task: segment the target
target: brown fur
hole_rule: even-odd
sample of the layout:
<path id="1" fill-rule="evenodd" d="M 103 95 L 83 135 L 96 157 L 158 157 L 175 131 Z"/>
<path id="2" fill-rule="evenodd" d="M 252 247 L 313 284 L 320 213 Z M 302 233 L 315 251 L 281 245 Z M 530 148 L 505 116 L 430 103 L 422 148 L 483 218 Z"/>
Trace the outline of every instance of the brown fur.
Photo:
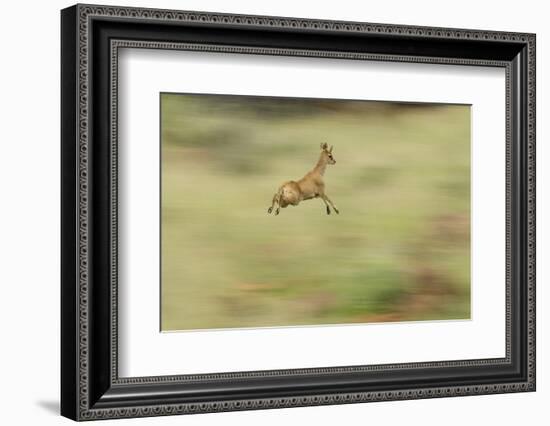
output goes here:
<path id="1" fill-rule="evenodd" d="M 321 146 L 321 151 L 319 159 L 315 167 L 302 178 L 297 181 L 288 181 L 282 184 L 273 197 L 272 203 L 267 212 L 271 213 L 276 205 L 275 215 L 279 215 L 280 208 L 285 208 L 289 205 L 297 206 L 302 201 L 317 198 L 321 198 L 325 204 L 327 214 L 330 214 L 330 206 L 339 215 L 339 211 L 325 193 L 325 186 L 323 178 L 327 165 L 332 165 L 336 163 L 332 154 L 333 147 L 328 148 L 328 144 L 324 143 Z"/>

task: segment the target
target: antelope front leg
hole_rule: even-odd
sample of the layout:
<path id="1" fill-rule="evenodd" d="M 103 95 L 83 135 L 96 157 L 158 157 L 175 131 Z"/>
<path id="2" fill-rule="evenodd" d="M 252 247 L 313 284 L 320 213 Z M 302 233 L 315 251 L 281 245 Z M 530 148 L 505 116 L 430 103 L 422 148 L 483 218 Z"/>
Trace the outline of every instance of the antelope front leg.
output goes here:
<path id="1" fill-rule="evenodd" d="M 326 206 L 326 211 L 327 215 L 330 215 L 331 213 L 329 205 L 325 197 L 323 196 L 321 196 L 321 198 L 325 204 Z"/>
<path id="2" fill-rule="evenodd" d="M 332 207 L 334 211 L 338 214 L 339 214 L 339 211 L 332 201 L 329 198 L 329 197 L 324 194 L 323 195 L 323 201 L 324 199 L 326 205 L 327 201 Z M 330 214 L 328 206 L 328 203 L 327 206 L 327 214 Z"/>

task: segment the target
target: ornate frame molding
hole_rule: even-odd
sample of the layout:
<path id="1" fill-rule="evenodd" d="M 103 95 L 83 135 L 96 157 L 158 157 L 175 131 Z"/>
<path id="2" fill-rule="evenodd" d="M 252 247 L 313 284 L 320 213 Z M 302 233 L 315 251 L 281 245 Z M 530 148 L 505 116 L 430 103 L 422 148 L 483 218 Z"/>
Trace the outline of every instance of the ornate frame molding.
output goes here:
<path id="1" fill-rule="evenodd" d="M 64 414 L 78 420 L 159 415 L 317 405 L 528 391 L 535 390 L 535 36 L 531 34 L 332 21 L 116 7 L 78 5 L 65 11 L 67 33 L 76 38 L 73 55 L 68 58 L 74 60 L 76 106 L 63 105 L 76 109 L 76 127 L 73 138 L 64 139 L 63 145 L 74 144 L 76 157 L 65 161 L 76 161 L 74 173 L 76 198 L 67 200 L 75 214 L 76 247 L 64 255 L 64 262 L 73 262 L 76 256 L 75 276 L 64 280 L 63 291 L 73 291 L 76 304 L 72 310 L 64 306 L 63 322 L 73 321 L 77 336 L 65 336 L 64 351 L 76 350 L 73 369 L 68 376 L 76 378 L 75 383 L 61 379 L 67 392 L 74 391 L 77 395 L 74 401 L 63 393 Z M 527 138 L 525 149 L 526 182 L 525 189 L 527 246 L 526 251 L 526 374 L 523 380 L 488 384 L 402 388 L 395 390 L 336 392 L 296 396 L 278 396 L 263 398 L 221 399 L 208 402 L 170 402 L 132 405 L 101 403 L 90 388 L 91 375 L 96 373 L 90 362 L 94 337 L 91 329 L 90 298 L 92 255 L 91 215 L 94 211 L 92 187 L 90 115 L 93 107 L 91 74 L 92 22 L 97 20 L 130 21 L 145 24 L 214 25 L 223 27 L 290 30 L 296 32 L 342 33 L 455 41 L 501 42 L 524 47 L 526 60 L 525 97 L 524 113 Z M 285 376 L 323 375 L 421 368 L 466 367 L 511 364 L 513 319 L 512 304 L 512 225 L 512 210 L 516 201 L 512 193 L 512 170 L 518 154 L 512 151 L 512 139 L 517 129 L 512 128 L 513 98 L 518 90 L 512 78 L 516 65 L 510 60 L 493 60 L 453 57 L 421 56 L 284 48 L 261 47 L 121 39 L 111 39 L 110 44 L 110 173 L 110 325 L 109 336 L 111 348 L 109 371 L 109 386 L 116 389 L 131 386 Z M 502 359 L 467 360 L 463 361 L 324 368 L 320 369 L 282 370 L 204 375 L 119 378 L 117 364 L 117 191 L 117 116 L 118 52 L 119 48 L 146 48 L 209 51 L 244 54 L 308 56 L 345 59 L 492 66 L 506 68 L 507 149 L 506 276 L 506 357 Z"/>

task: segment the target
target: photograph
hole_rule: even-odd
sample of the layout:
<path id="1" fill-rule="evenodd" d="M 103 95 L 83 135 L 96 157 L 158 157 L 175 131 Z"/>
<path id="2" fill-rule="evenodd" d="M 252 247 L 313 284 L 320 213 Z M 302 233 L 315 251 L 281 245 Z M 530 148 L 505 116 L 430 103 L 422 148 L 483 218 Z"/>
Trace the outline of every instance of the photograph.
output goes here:
<path id="1" fill-rule="evenodd" d="M 162 92 L 160 96 L 161 244 L 161 331 L 173 331 L 455 320 L 471 319 L 470 238 L 471 231 L 470 210 L 471 105 L 459 104 L 414 103 L 320 98 L 302 98 Z"/>

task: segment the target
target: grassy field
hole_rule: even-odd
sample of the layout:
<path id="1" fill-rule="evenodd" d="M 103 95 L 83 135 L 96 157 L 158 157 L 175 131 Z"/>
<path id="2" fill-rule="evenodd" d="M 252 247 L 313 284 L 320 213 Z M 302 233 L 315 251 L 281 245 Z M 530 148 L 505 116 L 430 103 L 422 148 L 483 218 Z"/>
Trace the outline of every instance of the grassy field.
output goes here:
<path id="1" fill-rule="evenodd" d="M 162 94 L 162 252 L 161 317 L 163 330 L 331 324 L 394 321 L 461 319 L 470 318 L 470 110 L 468 106 L 403 104 L 375 102 L 323 101 L 226 96 Z M 301 177 L 317 163 L 321 141 L 334 146 L 335 165 L 328 167 L 325 176 L 326 192 L 341 212 L 327 216 L 323 202 L 317 198 L 282 210 L 279 216 L 266 214 L 274 193 L 284 181 Z"/>

